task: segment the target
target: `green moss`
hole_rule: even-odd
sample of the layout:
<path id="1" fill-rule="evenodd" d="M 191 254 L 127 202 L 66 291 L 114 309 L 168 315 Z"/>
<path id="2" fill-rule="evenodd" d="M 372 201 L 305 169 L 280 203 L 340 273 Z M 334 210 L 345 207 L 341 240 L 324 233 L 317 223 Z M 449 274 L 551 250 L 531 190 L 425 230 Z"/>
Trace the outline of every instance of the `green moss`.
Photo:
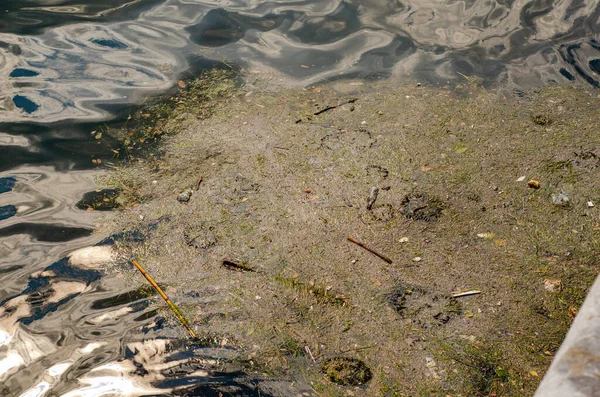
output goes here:
<path id="1" fill-rule="evenodd" d="M 321 303 L 337 305 L 343 306 L 347 304 L 349 299 L 344 296 L 332 293 L 328 288 L 317 285 L 313 282 L 305 283 L 293 277 L 286 277 L 281 274 L 273 276 L 273 280 L 288 288 L 293 289 L 305 295 L 312 296 Z"/>
<path id="2" fill-rule="evenodd" d="M 367 383 L 372 377 L 372 373 L 365 363 L 359 360 L 345 357 L 337 357 L 326 360 L 323 365 L 322 370 L 329 380 L 340 385 L 361 385 Z"/>

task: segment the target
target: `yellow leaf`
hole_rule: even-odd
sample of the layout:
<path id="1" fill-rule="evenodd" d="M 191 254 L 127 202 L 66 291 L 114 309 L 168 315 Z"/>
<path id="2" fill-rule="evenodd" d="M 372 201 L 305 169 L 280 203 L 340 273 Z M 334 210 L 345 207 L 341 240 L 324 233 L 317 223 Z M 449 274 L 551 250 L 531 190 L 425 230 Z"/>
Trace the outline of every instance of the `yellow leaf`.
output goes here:
<path id="1" fill-rule="evenodd" d="M 530 373 L 532 376 L 537 377 L 538 377 L 538 373 L 536 371 L 532 370 L 531 369 Z"/>
<path id="2" fill-rule="evenodd" d="M 465 153 L 468 149 L 466 146 L 459 145 L 455 148 L 455 152 L 459 154 Z"/>

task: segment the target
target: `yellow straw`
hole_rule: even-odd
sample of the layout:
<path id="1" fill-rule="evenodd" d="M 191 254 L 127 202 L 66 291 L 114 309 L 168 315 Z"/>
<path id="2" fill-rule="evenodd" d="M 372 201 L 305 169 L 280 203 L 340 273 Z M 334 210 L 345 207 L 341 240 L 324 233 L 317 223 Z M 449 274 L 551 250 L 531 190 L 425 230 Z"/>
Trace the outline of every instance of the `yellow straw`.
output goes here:
<path id="1" fill-rule="evenodd" d="M 197 339 L 197 338 L 194 332 L 191 328 L 179 309 L 172 303 L 168 297 L 157 284 L 152 278 L 142 267 L 137 261 L 133 260 L 131 261 L 142 274 L 161 296 L 175 314 L 184 327 L 186 328 L 190 335 L 193 339 Z"/>

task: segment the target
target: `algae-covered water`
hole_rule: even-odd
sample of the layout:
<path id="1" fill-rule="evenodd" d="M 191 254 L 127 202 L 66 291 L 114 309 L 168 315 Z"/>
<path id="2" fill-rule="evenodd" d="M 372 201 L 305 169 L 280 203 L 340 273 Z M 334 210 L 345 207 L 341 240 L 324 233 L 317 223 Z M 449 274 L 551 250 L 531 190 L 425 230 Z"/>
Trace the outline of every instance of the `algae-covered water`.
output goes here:
<path id="1" fill-rule="evenodd" d="M 235 63 L 272 75 L 277 84 L 300 86 L 345 78 L 384 78 L 446 84 L 474 75 L 488 85 L 502 85 L 511 89 L 574 81 L 596 88 L 600 80 L 598 1 L 457 1 L 435 2 L 411 1 L 273 1 L 117 0 L 101 1 L 67 0 L 8 0 L 0 8 L 0 284 L 0 371 L 1 395 L 133 395 L 170 393 L 173 387 L 187 387 L 200 396 L 228 391 L 239 394 L 257 393 L 254 381 L 230 369 L 225 373 L 200 371 L 218 359 L 231 359 L 235 353 L 228 345 L 184 349 L 178 344 L 179 330 L 164 328 L 164 321 L 149 299 L 150 292 L 133 287 L 118 266 L 107 273 L 105 251 L 83 251 L 73 260 L 66 257 L 76 250 L 113 241 L 92 233 L 106 216 L 76 203 L 96 187 L 94 179 L 111 160 L 116 143 L 104 131 L 126 122 L 129 106 L 138 105 L 174 87 L 179 79 L 193 76 L 203 69 Z M 155 342 L 155 337 L 173 337 L 173 342 Z M 137 235 L 127 235 L 126 239 L 142 239 Z M 185 367 L 192 360 L 198 365 Z"/>

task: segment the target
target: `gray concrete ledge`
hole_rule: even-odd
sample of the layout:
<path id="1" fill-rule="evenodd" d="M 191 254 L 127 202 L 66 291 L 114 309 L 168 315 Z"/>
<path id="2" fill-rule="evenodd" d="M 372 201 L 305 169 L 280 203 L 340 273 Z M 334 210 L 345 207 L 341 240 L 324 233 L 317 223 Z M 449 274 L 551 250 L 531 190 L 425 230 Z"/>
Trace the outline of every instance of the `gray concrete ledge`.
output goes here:
<path id="1" fill-rule="evenodd" d="M 544 378 L 535 394 L 535 397 L 585 397 L 600 396 L 600 276 L 592 286 L 578 314 Z"/>

